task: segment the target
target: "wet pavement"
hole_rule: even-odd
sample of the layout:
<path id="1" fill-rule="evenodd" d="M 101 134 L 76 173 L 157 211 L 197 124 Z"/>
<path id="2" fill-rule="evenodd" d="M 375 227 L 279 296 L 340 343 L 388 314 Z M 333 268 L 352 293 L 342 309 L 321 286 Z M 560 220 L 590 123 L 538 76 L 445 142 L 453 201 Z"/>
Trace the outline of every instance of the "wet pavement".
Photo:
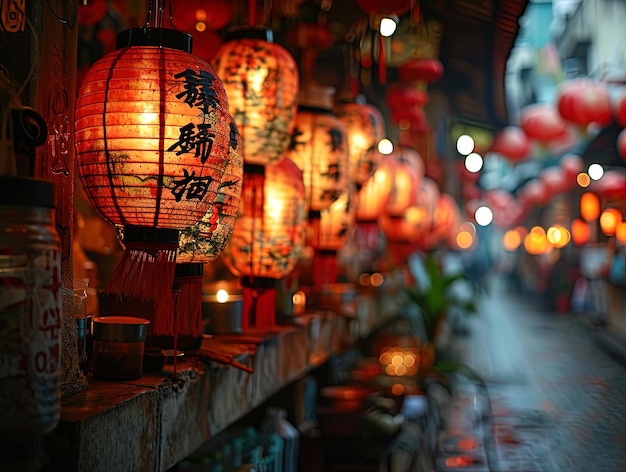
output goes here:
<path id="1" fill-rule="evenodd" d="M 623 358 L 616 356 L 615 338 L 610 342 L 603 332 L 606 328 L 595 327 L 583 316 L 550 312 L 536 297 L 508 290 L 501 279 L 490 280 L 490 291 L 478 300 L 479 313 L 466 320 L 468 335 L 451 335 L 448 347 L 453 358 L 467 365 L 483 378 L 487 393 L 471 384 L 463 384 L 453 399 L 450 420 L 439 442 L 441 451 L 436 470 L 548 472 L 626 472 L 626 365 Z M 446 449 L 440 446 L 452 441 L 457 446 Z"/>

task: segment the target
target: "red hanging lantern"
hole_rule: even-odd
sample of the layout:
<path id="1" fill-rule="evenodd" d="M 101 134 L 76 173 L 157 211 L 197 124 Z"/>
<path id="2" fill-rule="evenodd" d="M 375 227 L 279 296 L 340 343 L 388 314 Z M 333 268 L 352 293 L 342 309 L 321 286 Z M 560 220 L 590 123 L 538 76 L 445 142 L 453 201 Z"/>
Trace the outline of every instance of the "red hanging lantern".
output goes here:
<path id="1" fill-rule="evenodd" d="M 615 111 L 615 118 L 618 124 L 622 127 L 626 127 L 626 91 L 622 91 L 621 93 L 615 102 L 614 113 Z"/>
<path id="2" fill-rule="evenodd" d="M 299 78 L 297 65 L 291 54 L 282 47 L 272 41 L 272 31 L 268 29 L 246 29 L 231 33 L 217 52 L 212 62 L 218 75 L 222 80 L 229 98 L 230 112 L 238 127 L 243 139 L 245 163 L 257 165 L 275 164 L 283 158 L 289 145 L 297 108 Z"/>
<path id="3" fill-rule="evenodd" d="M 394 151 L 384 159 L 392 164 L 392 186 L 390 195 L 385 207 L 385 213 L 393 217 L 402 215 L 405 209 L 416 204 L 416 198 L 418 197 L 424 175 L 425 168 L 424 163 L 420 155 L 414 149 L 402 146 L 397 146 Z"/>
<path id="4" fill-rule="evenodd" d="M 360 8 L 371 16 L 374 15 L 401 15 L 405 13 L 415 4 L 415 0 L 389 0 L 382 2 L 379 0 L 356 0 L 357 4 Z"/>
<path id="5" fill-rule="evenodd" d="M 419 59 L 408 61 L 401 65 L 398 70 L 398 73 L 401 80 L 407 83 L 423 83 L 430 84 L 438 81 L 443 76 L 443 66 L 439 60 L 432 58 L 428 59 Z"/>
<path id="6" fill-rule="evenodd" d="M 200 220 L 214 201 L 226 167 L 230 130 L 227 97 L 221 82 L 210 64 L 190 54 L 191 37 L 178 31 L 148 27 L 129 30 L 118 34 L 118 50 L 104 56 L 91 67 L 83 80 L 76 102 L 76 144 L 79 175 L 89 199 L 101 216 L 122 230 L 125 253 L 106 290 L 109 294 L 155 301 L 156 310 L 170 297 L 180 231 Z M 153 327 L 171 330 L 170 313 L 155 313 L 155 317 L 165 316 L 163 323 L 156 322 Z"/>
<path id="7" fill-rule="evenodd" d="M 607 170 L 599 180 L 593 181 L 589 187 L 589 190 L 608 200 L 616 200 L 623 199 L 626 194 L 626 172 L 619 170 Z"/>
<path id="8" fill-rule="evenodd" d="M 276 282 L 292 272 L 303 249 L 305 238 L 305 193 L 301 171 L 290 159 L 286 158 L 273 166 L 245 166 L 242 192 L 238 217 L 230 240 L 223 251 L 223 259 L 226 266 L 235 276 L 242 278 L 243 292 L 243 329 L 253 328 L 264 329 L 275 327 L 275 310 Z"/>
<path id="9" fill-rule="evenodd" d="M 509 126 L 497 133 L 490 147 L 489 152 L 500 154 L 507 158 L 511 161 L 515 163 L 525 160 L 528 156 L 530 151 L 530 143 L 528 137 L 521 128 L 514 126 Z"/>
<path id="10" fill-rule="evenodd" d="M 520 113 L 520 127 L 529 138 L 545 143 L 562 138 L 565 134 L 567 130 L 567 126 L 558 112 L 552 106 L 545 104 L 533 104 L 522 109 Z"/>
<path id="11" fill-rule="evenodd" d="M 394 83 L 387 88 L 386 97 L 386 104 L 390 111 L 394 111 L 400 109 L 405 109 L 420 108 L 427 104 L 429 98 L 427 92 L 419 88 L 399 83 Z"/>
<path id="12" fill-rule="evenodd" d="M 607 89 L 604 84 L 585 78 L 579 78 L 563 82 L 559 87 L 557 91 L 557 102 L 558 112 L 564 120 L 583 126 L 587 126 L 593 123 L 602 126 L 608 125 L 613 120 L 613 113 L 611 100 Z"/>
<path id="13" fill-rule="evenodd" d="M 291 143 L 287 155 L 302 171 L 306 194 L 307 211 L 316 213 L 326 208 L 340 196 L 348 188 L 349 150 L 347 132 L 342 122 L 332 113 L 333 101 L 333 88 L 309 83 L 301 90 L 300 101 Z"/>
<path id="14" fill-rule="evenodd" d="M 598 197 L 595 193 L 591 192 L 584 192 L 580 199 L 580 212 L 581 216 L 584 220 L 588 222 L 597 220 L 600 214 L 600 202 Z"/>
<path id="15" fill-rule="evenodd" d="M 343 124 L 347 132 L 349 163 L 348 169 L 349 181 L 359 189 L 374 173 L 376 162 L 371 158 L 379 153 L 373 153 L 379 141 L 384 137 L 385 131 L 384 121 L 380 112 L 374 106 L 364 103 L 351 102 L 340 104 L 335 111 L 336 115 Z"/>
<path id="16" fill-rule="evenodd" d="M 525 184 L 519 191 L 519 199 L 521 206 L 527 209 L 534 205 L 540 206 L 544 206 L 549 203 L 552 197 L 545 183 L 539 179 L 533 179 Z"/>
<path id="17" fill-rule="evenodd" d="M 201 33 L 207 30 L 217 31 L 228 25 L 232 17 L 232 9 L 230 3 L 226 0 L 175 0 L 171 2 L 172 14 L 176 19 L 176 24 L 177 28 L 195 36 L 195 32 Z"/>
<path id="18" fill-rule="evenodd" d="M 576 184 L 576 179 L 568 179 L 567 175 L 562 168 L 558 166 L 553 167 L 549 167 L 545 169 L 540 173 L 539 177 L 544 184 L 551 195 L 554 195 L 565 192 L 573 188 Z"/>
<path id="19" fill-rule="evenodd" d="M 567 154 L 560 159 L 560 166 L 563 170 L 564 173 L 567 180 L 575 182 L 579 173 L 583 172 L 584 162 L 581 156 L 574 154 Z"/>

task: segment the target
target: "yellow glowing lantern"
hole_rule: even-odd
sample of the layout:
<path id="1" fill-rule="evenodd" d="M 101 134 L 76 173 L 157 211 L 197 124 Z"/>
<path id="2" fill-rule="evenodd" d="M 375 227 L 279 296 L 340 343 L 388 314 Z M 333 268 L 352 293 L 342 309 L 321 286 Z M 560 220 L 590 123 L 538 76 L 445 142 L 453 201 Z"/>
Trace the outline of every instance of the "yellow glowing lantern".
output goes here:
<path id="1" fill-rule="evenodd" d="M 585 221 L 593 221 L 597 220 L 600 214 L 600 205 L 599 198 L 596 193 L 590 192 L 584 192 L 580 199 L 580 213 L 582 217 Z"/>
<path id="2" fill-rule="evenodd" d="M 425 166 L 421 156 L 414 149 L 404 146 L 397 146 L 391 154 L 385 158 L 393 163 L 392 168 L 392 189 L 385 208 L 385 213 L 392 217 L 396 216 L 401 217 L 405 209 L 411 206 L 415 205 L 416 201 L 424 175 Z"/>
<path id="3" fill-rule="evenodd" d="M 555 225 L 548 228 L 546 235 L 549 243 L 556 248 L 561 248 L 565 246 L 571 239 L 571 233 L 567 229 L 560 225 Z"/>
<path id="4" fill-rule="evenodd" d="M 545 230 L 538 226 L 534 226 L 529 232 L 524 239 L 524 247 L 528 254 L 534 255 L 538 255 L 545 254 L 549 250 L 549 246 L 548 241 Z"/>
<path id="5" fill-rule="evenodd" d="M 587 222 L 581 219 L 573 219 L 571 226 L 571 232 L 572 238 L 575 244 L 579 246 L 583 245 L 589 242 L 591 232 L 589 226 Z"/>
<path id="6" fill-rule="evenodd" d="M 519 232 L 515 229 L 507 230 L 503 236 L 503 246 L 506 251 L 512 252 L 519 248 L 522 242 L 522 237 Z"/>
<path id="7" fill-rule="evenodd" d="M 334 88 L 319 85 L 312 82 L 308 82 L 302 87 L 292 139 L 287 156 L 302 170 L 305 188 L 307 209 L 310 212 L 318 212 L 327 207 L 338 198 L 348 188 L 348 143 L 346 130 L 342 122 L 332 113 Z"/>
<path id="8" fill-rule="evenodd" d="M 455 242 L 459 249 L 464 250 L 468 250 L 472 248 L 476 245 L 477 239 L 477 233 L 475 225 L 471 222 L 467 221 L 460 224 L 455 238 Z"/>
<path id="9" fill-rule="evenodd" d="M 289 145 L 296 115 L 299 81 L 297 64 L 291 54 L 281 46 L 273 42 L 272 30 L 265 28 L 248 28 L 235 31 L 227 35 L 225 43 L 219 48 L 212 62 L 218 75 L 222 80 L 229 98 L 230 112 L 236 122 L 243 139 L 245 162 L 249 164 L 266 165 L 275 163 L 282 159 Z"/>
<path id="10" fill-rule="evenodd" d="M 600 227 L 603 233 L 607 236 L 611 236 L 615 235 L 616 228 L 618 223 L 622 221 L 622 215 L 618 208 L 607 208 L 600 214 Z"/>
<path id="11" fill-rule="evenodd" d="M 338 278 L 337 253 L 344 245 L 350 231 L 354 224 L 355 215 L 352 192 L 345 192 L 327 208 L 321 210 L 319 218 L 307 220 L 307 239 L 306 244 L 314 248 L 313 265 L 313 280 L 316 287 L 336 283 Z"/>
<path id="12" fill-rule="evenodd" d="M 124 31 L 117 36 L 118 49 L 95 62 L 83 79 L 76 102 L 75 136 L 79 176 L 90 201 L 102 217 L 120 229 L 126 250 L 105 291 L 117 297 L 128 296 L 155 302 L 157 309 L 168 304 L 175 270 L 175 258 L 180 231 L 200 220 L 213 204 L 226 167 L 230 134 L 228 102 L 224 88 L 214 69 L 205 61 L 191 54 L 191 37 L 183 33 L 158 27 L 144 27 Z M 156 320 L 151 326 L 157 334 L 170 334 L 172 327 L 171 313 L 155 313 Z"/>
<path id="13" fill-rule="evenodd" d="M 276 164 L 269 166 L 244 166 L 244 178 L 239 212 L 230 241 L 224 249 L 223 258 L 226 267 L 236 276 L 242 278 L 243 292 L 243 327 L 269 328 L 275 325 L 275 296 L 276 281 L 285 277 L 293 271 L 304 246 L 305 234 L 305 206 L 302 173 L 290 159 L 286 158 Z"/>
<path id="14" fill-rule="evenodd" d="M 375 170 L 376 162 L 372 159 L 381 155 L 377 152 L 370 152 L 376 149 L 377 144 L 384 136 L 385 130 L 383 117 L 379 111 L 371 104 L 355 102 L 341 103 L 335 110 L 336 115 L 344 125 L 347 133 L 349 148 L 349 180 L 358 189 L 370 178 Z"/>

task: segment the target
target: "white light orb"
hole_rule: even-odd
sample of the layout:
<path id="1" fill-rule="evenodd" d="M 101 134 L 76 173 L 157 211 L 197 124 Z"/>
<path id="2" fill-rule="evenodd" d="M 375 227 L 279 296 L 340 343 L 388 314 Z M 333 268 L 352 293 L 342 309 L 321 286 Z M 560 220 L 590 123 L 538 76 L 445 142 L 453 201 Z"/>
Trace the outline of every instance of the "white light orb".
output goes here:
<path id="1" fill-rule="evenodd" d="M 473 152 L 475 144 L 473 138 L 468 135 L 461 135 L 457 140 L 456 147 L 459 154 L 467 156 L 469 154 Z"/>
<path id="2" fill-rule="evenodd" d="M 476 153 L 471 153 L 466 156 L 465 161 L 465 166 L 468 171 L 472 173 L 478 172 L 482 169 L 483 163 L 483 157 Z"/>
<path id="3" fill-rule="evenodd" d="M 489 207 L 485 206 L 480 206 L 475 212 L 474 216 L 477 224 L 481 226 L 487 226 L 492 222 L 493 218 L 493 212 Z"/>
<path id="4" fill-rule="evenodd" d="M 587 172 L 589 176 L 592 180 L 597 180 L 601 179 L 604 173 L 604 171 L 603 167 L 599 164 L 595 163 L 590 165 Z"/>

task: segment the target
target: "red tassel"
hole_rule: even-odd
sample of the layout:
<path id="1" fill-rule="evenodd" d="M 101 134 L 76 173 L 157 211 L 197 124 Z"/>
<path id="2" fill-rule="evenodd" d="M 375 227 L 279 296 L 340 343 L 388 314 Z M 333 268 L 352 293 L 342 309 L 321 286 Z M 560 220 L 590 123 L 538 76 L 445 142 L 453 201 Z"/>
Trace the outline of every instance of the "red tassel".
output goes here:
<path id="1" fill-rule="evenodd" d="M 180 335 L 188 335 L 196 337 L 202 335 L 202 288 L 203 276 L 197 276 L 193 277 L 176 277 L 173 283 L 181 289 L 178 297 L 177 330 Z"/>
<path id="2" fill-rule="evenodd" d="M 338 268 L 336 251 L 319 251 L 315 250 L 313 258 L 313 277 L 315 288 L 323 288 L 337 283 L 338 275 Z"/>
<path id="3" fill-rule="evenodd" d="M 379 45 L 378 64 L 379 82 L 382 86 L 386 84 L 386 74 L 387 76 L 386 64 L 384 48 L 384 37 L 381 35 L 379 35 Z"/>
<path id="4" fill-rule="evenodd" d="M 276 310 L 275 306 L 276 292 L 275 287 L 253 287 L 244 285 L 243 290 L 243 303 L 242 328 L 244 332 L 251 329 L 264 330 L 271 329 L 276 326 L 275 319 Z"/>

